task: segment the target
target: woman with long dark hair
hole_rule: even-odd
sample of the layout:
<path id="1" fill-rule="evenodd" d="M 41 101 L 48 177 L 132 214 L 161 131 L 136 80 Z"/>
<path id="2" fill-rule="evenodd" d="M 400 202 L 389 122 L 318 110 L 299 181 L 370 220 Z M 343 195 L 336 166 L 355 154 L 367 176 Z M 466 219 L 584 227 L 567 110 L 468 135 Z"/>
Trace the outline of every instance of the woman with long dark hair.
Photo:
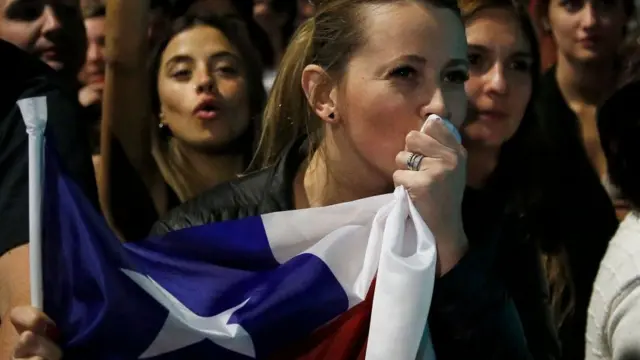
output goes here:
<path id="1" fill-rule="evenodd" d="M 546 299 L 554 311 L 549 326 L 559 329 L 564 359 L 578 359 L 583 357 L 587 306 L 596 272 L 609 240 L 617 226 L 613 208 L 592 170 L 582 166 L 581 158 L 572 153 L 558 153 L 560 146 L 538 113 L 537 103 L 539 75 L 539 56 L 535 32 L 523 5 L 507 0 L 461 0 L 461 7 L 467 28 L 471 69 L 466 87 L 470 100 L 467 122 L 463 127 L 464 144 L 469 154 L 468 175 L 468 190 L 465 194 L 465 203 L 473 203 L 465 219 L 465 226 L 487 227 L 489 209 L 504 216 L 500 226 L 510 233 L 502 258 L 513 268 L 520 262 L 518 246 L 537 248 L 539 260 L 531 262 L 544 270 L 545 277 L 535 285 L 536 297 Z M 517 284 L 537 275 L 523 270 L 505 275 L 510 283 Z M 520 311 L 523 320 L 535 315 L 530 311 Z M 518 305 L 527 304 L 529 296 L 515 297 L 521 301 Z"/>
<path id="2" fill-rule="evenodd" d="M 557 151 L 570 155 L 581 167 L 591 170 L 598 178 L 613 201 L 620 220 L 628 209 L 624 202 L 617 199 L 615 187 L 611 185 L 608 179 L 606 168 L 607 163 L 600 142 L 596 119 L 597 108 L 616 90 L 620 79 L 622 61 L 621 51 L 623 47 L 628 23 L 635 10 L 633 0 L 575 0 L 571 1 L 557 0 L 538 0 L 535 5 L 535 15 L 545 35 L 553 38 L 556 49 L 556 64 L 544 73 L 541 83 L 540 112 L 545 125 L 554 136 L 554 142 L 561 146 Z"/>
<path id="3" fill-rule="evenodd" d="M 129 240 L 139 239 L 145 236 L 153 222 L 168 210 L 218 184 L 230 180 L 245 171 L 252 158 L 260 129 L 260 120 L 265 94 L 261 81 L 261 67 L 242 21 L 233 15 L 216 16 L 188 14 L 175 20 L 171 29 L 158 43 L 151 56 L 148 78 L 148 91 L 150 102 L 150 111 L 145 120 L 132 118 L 128 131 L 139 135 L 128 134 L 120 147 L 117 142 L 113 148 L 110 180 L 112 213 L 115 227 Z"/>

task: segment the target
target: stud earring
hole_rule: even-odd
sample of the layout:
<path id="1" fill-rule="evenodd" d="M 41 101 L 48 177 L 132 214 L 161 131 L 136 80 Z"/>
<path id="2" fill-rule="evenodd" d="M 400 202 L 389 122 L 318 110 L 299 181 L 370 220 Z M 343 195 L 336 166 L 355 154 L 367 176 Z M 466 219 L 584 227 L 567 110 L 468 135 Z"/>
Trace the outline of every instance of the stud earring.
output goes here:
<path id="1" fill-rule="evenodd" d="M 170 130 L 169 126 L 162 122 L 158 124 L 158 128 L 160 136 L 164 139 L 167 139 L 171 137 L 172 135 L 171 128 Z"/>

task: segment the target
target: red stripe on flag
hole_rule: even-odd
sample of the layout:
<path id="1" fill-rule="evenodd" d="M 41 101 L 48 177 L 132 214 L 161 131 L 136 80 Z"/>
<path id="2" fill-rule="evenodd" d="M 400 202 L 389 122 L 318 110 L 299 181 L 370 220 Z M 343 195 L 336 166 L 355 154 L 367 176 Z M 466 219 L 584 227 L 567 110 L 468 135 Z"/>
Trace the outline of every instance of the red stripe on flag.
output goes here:
<path id="1" fill-rule="evenodd" d="M 291 346 L 284 349 L 271 356 L 271 360 L 317 360 L 321 359 L 334 360 L 364 360 L 367 343 L 369 326 L 371 317 L 373 295 L 375 287 L 375 279 L 374 279 L 364 301 L 349 310 L 328 324 L 317 330 L 310 336 Z"/>

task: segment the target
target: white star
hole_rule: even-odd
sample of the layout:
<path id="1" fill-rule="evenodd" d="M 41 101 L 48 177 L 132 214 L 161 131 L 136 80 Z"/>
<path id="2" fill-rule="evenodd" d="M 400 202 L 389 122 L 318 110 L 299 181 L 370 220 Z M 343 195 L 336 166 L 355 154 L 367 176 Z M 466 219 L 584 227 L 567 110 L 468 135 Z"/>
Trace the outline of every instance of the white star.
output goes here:
<path id="1" fill-rule="evenodd" d="M 162 329 L 150 346 L 139 358 L 144 359 L 168 353 L 208 339 L 220 346 L 255 359 L 255 349 L 251 337 L 245 329 L 239 324 L 227 324 L 233 313 L 248 303 L 249 299 L 230 309 L 211 317 L 201 317 L 194 313 L 153 279 L 149 277 L 130 270 L 121 269 L 122 271 L 169 311 L 168 316 Z"/>

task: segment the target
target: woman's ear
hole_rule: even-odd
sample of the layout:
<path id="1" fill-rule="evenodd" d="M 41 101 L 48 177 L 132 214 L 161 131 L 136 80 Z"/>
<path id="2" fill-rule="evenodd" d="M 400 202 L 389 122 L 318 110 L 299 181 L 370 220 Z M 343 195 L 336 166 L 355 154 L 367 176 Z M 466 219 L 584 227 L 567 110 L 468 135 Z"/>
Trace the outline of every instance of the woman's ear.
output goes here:
<path id="1" fill-rule="evenodd" d="M 542 17 L 540 21 L 543 33 L 550 33 L 551 31 L 551 27 L 548 19 L 545 15 L 545 17 Z"/>
<path id="2" fill-rule="evenodd" d="M 323 68 L 314 64 L 305 66 L 302 75 L 302 86 L 309 104 L 318 117 L 327 122 L 336 123 L 339 118 L 337 111 L 337 85 Z"/>

